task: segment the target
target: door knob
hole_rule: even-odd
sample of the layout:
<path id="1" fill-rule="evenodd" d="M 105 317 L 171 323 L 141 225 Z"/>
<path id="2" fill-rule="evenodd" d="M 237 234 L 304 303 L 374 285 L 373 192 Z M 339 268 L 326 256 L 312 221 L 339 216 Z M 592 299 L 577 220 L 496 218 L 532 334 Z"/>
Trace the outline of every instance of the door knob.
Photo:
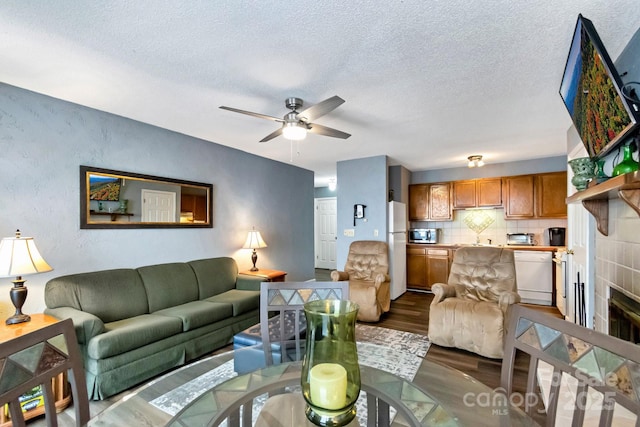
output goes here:
<path id="1" fill-rule="evenodd" d="M 574 253 L 575 252 L 571 249 L 568 249 L 566 252 L 567 255 L 573 255 Z"/>

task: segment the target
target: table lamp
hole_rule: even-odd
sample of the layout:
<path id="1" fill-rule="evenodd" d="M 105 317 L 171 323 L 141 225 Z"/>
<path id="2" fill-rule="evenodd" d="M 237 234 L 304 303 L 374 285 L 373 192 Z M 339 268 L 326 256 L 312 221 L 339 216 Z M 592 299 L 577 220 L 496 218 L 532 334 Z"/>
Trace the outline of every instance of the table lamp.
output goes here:
<path id="1" fill-rule="evenodd" d="M 42 257 L 39 252 L 32 237 L 22 237 L 18 229 L 15 237 L 9 237 L 3 238 L 0 242 L 0 277 L 11 277 L 16 276 L 16 280 L 12 281 L 14 285 L 10 292 L 10 297 L 12 302 L 16 309 L 15 314 L 6 320 L 6 324 L 16 324 L 30 321 L 30 316 L 22 313 L 22 308 L 27 296 L 27 289 L 24 285 L 25 280 L 21 277 L 24 275 L 46 272 L 53 270 Z"/>
<path id="2" fill-rule="evenodd" d="M 243 246 L 244 249 L 251 249 L 253 250 L 251 258 L 253 266 L 249 271 L 256 271 L 260 270 L 256 267 L 257 258 L 257 254 L 256 249 L 261 248 L 267 247 L 267 245 L 260 235 L 260 232 L 255 230 L 255 228 L 249 232 L 247 238 Z"/>

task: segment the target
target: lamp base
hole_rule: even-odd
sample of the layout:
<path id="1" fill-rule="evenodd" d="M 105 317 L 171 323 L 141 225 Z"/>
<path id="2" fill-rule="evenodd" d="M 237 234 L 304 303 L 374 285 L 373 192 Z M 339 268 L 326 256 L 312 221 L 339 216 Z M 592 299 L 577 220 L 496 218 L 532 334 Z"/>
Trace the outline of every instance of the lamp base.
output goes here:
<path id="1" fill-rule="evenodd" d="M 250 271 L 256 271 L 260 270 L 256 267 L 257 257 L 257 253 L 255 249 L 254 248 L 252 254 L 251 259 L 254 267 L 250 268 Z"/>
<path id="2" fill-rule="evenodd" d="M 30 316 L 22 313 L 22 306 L 26 300 L 28 291 L 24 284 L 25 280 L 19 275 L 12 283 L 14 284 L 10 291 L 10 297 L 13 304 L 16 309 L 15 314 L 6 320 L 6 324 L 16 324 L 30 321 L 31 320 Z"/>
<path id="3" fill-rule="evenodd" d="M 16 314 L 6 319 L 6 323 L 7 325 L 16 324 L 27 322 L 29 322 L 31 319 L 29 315 L 20 313 L 21 314 Z"/>

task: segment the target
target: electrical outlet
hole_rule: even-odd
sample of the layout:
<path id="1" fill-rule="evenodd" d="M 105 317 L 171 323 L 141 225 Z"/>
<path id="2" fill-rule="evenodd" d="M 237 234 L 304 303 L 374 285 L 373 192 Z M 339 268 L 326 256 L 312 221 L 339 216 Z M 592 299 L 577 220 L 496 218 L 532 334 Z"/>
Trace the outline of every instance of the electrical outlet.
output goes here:
<path id="1" fill-rule="evenodd" d="M 343 235 L 349 237 L 354 237 L 355 235 L 355 230 L 353 229 L 344 229 Z"/>
<path id="2" fill-rule="evenodd" d="M 379 233 L 379 230 L 378 229 L 374 229 L 373 231 L 373 235 L 374 237 L 378 237 Z"/>

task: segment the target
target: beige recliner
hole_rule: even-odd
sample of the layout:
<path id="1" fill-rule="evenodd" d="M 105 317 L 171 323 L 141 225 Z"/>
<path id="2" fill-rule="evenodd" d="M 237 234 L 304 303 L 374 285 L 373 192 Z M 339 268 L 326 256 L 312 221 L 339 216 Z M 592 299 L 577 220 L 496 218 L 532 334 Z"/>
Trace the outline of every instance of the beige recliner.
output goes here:
<path id="1" fill-rule="evenodd" d="M 520 297 L 517 292 L 514 252 L 510 249 L 495 247 L 464 247 L 456 250 L 447 284 L 435 284 L 431 287 L 435 297 L 430 305 L 428 335 L 432 343 L 447 347 L 454 347 L 470 351 L 489 358 L 502 358 L 507 310 L 510 305 L 520 302 Z"/>
<path id="2" fill-rule="evenodd" d="M 388 247 L 385 241 L 353 241 L 350 246 L 344 271 L 335 270 L 331 272 L 332 281 L 349 281 L 349 299 L 359 304 L 358 321 L 375 322 L 379 321 L 381 314 L 390 310 L 390 284 L 388 254 Z"/>

